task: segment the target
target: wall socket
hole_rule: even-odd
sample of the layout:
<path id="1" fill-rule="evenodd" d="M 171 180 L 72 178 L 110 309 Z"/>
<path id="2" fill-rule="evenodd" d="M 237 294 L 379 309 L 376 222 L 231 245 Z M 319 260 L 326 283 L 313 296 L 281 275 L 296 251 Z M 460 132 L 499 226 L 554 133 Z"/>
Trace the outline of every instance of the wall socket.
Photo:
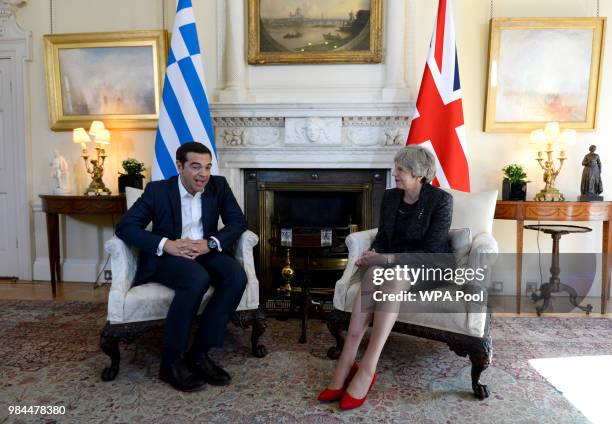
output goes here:
<path id="1" fill-rule="evenodd" d="M 502 293 L 503 291 L 503 282 L 501 281 L 492 281 L 490 285 L 490 289 L 489 289 L 491 293 Z"/>
<path id="2" fill-rule="evenodd" d="M 526 294 L 527 296 L 531 296 L 532 293 L 537 292 L 538 288 L 538 283 L 536 282 L 526 282 Z"/>
<path id="3" fill-rule="evenodd" d="M 112 280 L 112 271 L 110 270 L 104 270 L 104 278 L 107 282 L 108 281 Z"/>

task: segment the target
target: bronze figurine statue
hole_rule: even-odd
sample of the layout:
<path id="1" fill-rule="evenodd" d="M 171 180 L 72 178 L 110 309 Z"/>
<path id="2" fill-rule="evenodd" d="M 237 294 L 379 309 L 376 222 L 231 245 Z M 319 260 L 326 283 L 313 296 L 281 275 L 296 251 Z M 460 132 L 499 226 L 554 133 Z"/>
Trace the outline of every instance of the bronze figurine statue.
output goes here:
<path id="1" fill-rule="evenodd" d="M 595 153 L 596 147 L 594 144 L 589 147 L 589 153 L 585 155 L 582 164 L 584 167 L 581 182 L 581 194 L 578 200 L 581 201 L 602 201 L 604 197 L 599 195 L 603 192 L 603 187 L 601 177 L 601 163 L 599 155 Z"/>

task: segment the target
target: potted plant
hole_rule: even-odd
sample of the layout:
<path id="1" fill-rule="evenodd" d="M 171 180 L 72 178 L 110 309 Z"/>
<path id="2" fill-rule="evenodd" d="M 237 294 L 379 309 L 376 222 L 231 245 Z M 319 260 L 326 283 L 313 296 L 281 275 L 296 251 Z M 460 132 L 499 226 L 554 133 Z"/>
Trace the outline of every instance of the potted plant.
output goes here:
<path id="1" fill-rule="evenodd" d="M 143 188 L 143 184 L 144 176 L 142 173 L 145 171 L 145 167 L 143 163 L 133 158 L 129 158 L 121 162 L 125 173 L 119 173 L 118 184 L 119 193 L 125 193 L 125 187 L 133 187 L 141 189 Z"/>
<path id="2" fill-rule="evenodd" d="M 521 165 L 517 164 L 509 164 L 502 169 L 504 176 L 502 190 L 502 200 L 519 201 L 524 201 L 526 198 L 526 186 L 528 181 L 526 179 L 527 175 Z"/>

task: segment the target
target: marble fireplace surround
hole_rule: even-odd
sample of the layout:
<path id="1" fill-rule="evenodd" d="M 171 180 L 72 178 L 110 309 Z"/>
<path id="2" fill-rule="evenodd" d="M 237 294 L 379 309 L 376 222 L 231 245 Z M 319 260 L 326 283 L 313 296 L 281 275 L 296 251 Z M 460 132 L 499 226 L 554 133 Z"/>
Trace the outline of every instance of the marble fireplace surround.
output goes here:
<path id="1" fill-rule="evenodd" d="M 277 169 L 281 168 L 302 169 L 392 169 L 394 156 L 398 149 L 405 144 L 411 118 L 415 110 L 414 103 L 342 104 L 286 104 L 259 103 L 255 104 L 211 104 L 211 112 L 213 116 L 220 171 L 228 180 L 240 205 L 244 207 L 244 169 Z M 387 186 L 390 186 L 390 171 L 387 175 Z"/>

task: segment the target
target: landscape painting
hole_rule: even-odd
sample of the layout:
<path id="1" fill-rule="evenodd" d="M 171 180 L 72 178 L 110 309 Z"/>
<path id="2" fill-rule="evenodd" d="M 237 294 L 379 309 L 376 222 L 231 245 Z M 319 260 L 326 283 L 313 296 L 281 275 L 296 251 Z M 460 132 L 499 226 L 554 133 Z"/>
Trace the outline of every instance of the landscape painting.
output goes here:
<path id="1" fill-rule="evenodd" d="M 249 0 L 249 63 L 257 64 L 270 63 L 303 63 L 342 62 L 348 63 L 369 62 L 381 62 L 381 0 Z"/>
<path id="2" fill-rule="evenodd" d="M 568 128 L 591 130 L 595 128 L 597 109 L 604 24 L 602 18 L 500 18 L 492 20 L 489 71 L 489 81 L 485 121 L 485 131 L 529 131 L 541 127 L 548 122 L 555 121 Z"/>
<path id="3" fill-rule="evenodd" d="M 153 49 L 149 46 L 137 47 L 86 48 L 64 49 L 60 50 L 59 55 L 63 109 L 65 115 L 114 115 L 156 114 L 154 67 Z"/>
<path id="4" fill-rule="evenodd" d="M 45 48 L 45 69 L 49 107 L 49 119 L 52 130 L 69 130 L 80 127 L 88 127 L 93 120 L 102 120 L 108 128 L 122 128 L 131 129 L 156 128 L 167 53 L 166 32 L 162 30 L 117 32 L 60 34 L 47 35 L 43 37 Z"/>

